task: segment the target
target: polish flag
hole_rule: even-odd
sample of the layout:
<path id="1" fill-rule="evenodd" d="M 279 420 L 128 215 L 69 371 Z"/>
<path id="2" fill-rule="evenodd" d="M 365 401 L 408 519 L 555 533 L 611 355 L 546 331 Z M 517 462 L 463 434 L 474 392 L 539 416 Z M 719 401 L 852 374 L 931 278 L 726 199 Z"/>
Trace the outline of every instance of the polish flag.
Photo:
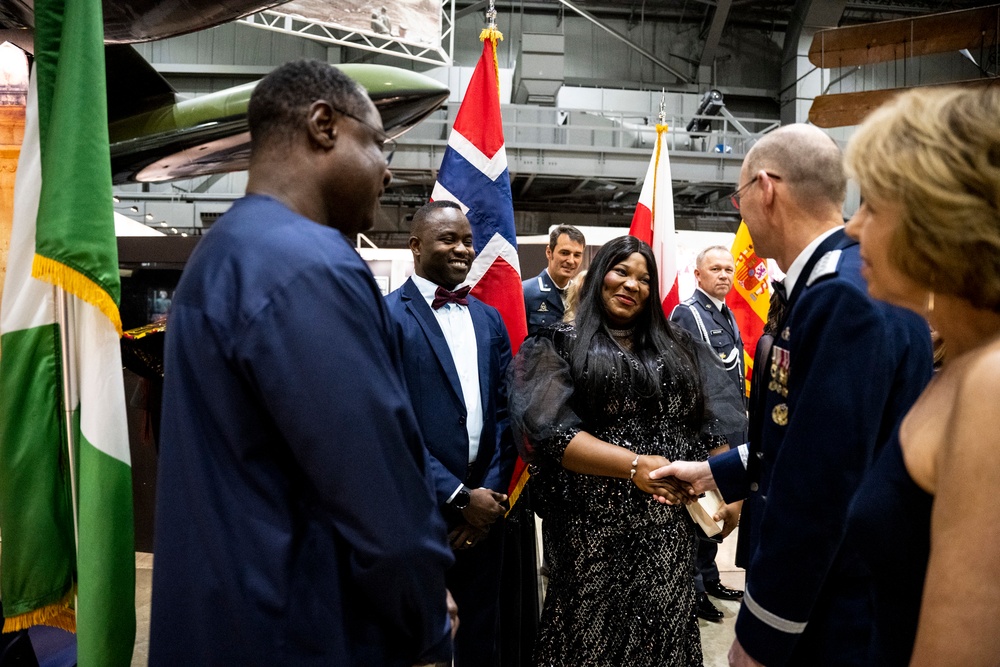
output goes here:
<path id="1" fill-rule="evenodd" d="M 664 312 L 669 314 L 679 302 L 677 278 L 678 268 L 670 165 L 665 139 L 666 124 L 656 124 L 656 145 L 644 180 L 639 199 L 628 233 L 642 240 L 651 246 L 659 271 L 659 286 Z"/>

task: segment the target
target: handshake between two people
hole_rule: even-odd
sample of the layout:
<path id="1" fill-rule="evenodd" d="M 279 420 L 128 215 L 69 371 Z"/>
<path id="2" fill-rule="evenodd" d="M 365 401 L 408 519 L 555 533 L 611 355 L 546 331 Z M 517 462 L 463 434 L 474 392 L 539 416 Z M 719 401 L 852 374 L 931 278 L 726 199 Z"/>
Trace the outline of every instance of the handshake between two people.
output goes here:
<path id="1" fill-rule="evenodd" d="M 652 495 L 661 504 L 676 505 L 693 503 L 707 491 L 717 488 L 711 469 L 707 461 L 669 461 L 661 456 L 640 457 L 634 481 L 640 489 Z M 723 521 L 722 537 L 728 536 L 738 524 L 743 501 L 737 501 L 720 506 L 713 516 L 713 521 Z M 656 459 L 658 466 L 651 469 L 644 467 L 642 459 Z"/>
<path id="2" fill-rule="evenodd" d="M 707 462 L 684 461 L 670 461 L 664 457 L 655 455 L 644 455 L 638 457 L 635 473 L 632 480 L 639 489 L 650 494 L 660 503 L 672 505 L 688 504 L 694 501 L 707 490 L 716 488 L 712 474 Z"/>

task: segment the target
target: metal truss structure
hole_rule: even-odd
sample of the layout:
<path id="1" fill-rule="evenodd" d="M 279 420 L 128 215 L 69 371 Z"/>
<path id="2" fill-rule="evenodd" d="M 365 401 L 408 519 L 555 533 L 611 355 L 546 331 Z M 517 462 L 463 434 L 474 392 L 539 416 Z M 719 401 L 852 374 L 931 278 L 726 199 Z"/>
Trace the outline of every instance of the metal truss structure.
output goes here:
<path id="1" fill-rule="evenodd" d="M 442 32 L 440 42 L 433 46 L 366 30 L 302 17 L 284 12 L 279 8 L 260 12 L 241 19 L 244 23 L 259 28 L 304 37 L 322 42 L 435 65 L 451 66 L 454 47 L 455 0 L 441 0 Z"/>

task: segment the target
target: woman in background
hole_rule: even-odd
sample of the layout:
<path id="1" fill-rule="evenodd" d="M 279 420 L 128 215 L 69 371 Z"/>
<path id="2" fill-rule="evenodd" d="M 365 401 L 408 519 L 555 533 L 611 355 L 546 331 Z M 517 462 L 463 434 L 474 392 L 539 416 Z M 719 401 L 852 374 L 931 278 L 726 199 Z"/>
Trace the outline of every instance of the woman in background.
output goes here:
<path id="1" fill-rule="evenodd" d="M 674 495 L 669 487 L 649 479 L 649 473 L 668 460 L 683 458 L 705 459 L 708 449 L 725 441 L 721 434 L 743 431 L 745 420 L 735 388 L 713 352 L 667 321 L 660 306 L 656 263 L 648 245 L 628 235 L 608 242 L 595 256 L 583 286 L 574 322 L 552 325 L 526 339 L 508 371 L 511 422 L 523 455 L 532 467 L 532 490 L 546 508 L 543 530 L 544 548 L 550 567 L 549 584 L 541 618 L 534 659 L 536 665 L 660 667 L 702 665 L 702 656 L 691 570 L 696 534 L 684 506 L 658 504 L 651 493 Z"/>
<path id="2" fill-rule="evenodd" d="M 582 288 L 588 271 L 586 269 L 581 271 L 577 274 L 566 288 L 565 298 L 565 309 L 563 319 L 564 322 L 574 322 Z"/>
<path id="3" fill-rule="evenodd" d="M 1000 215 L 1000 85 L 986 88 L 907 92 L 871 116 L 851 140 L 846 155 L 849 170 L 860 186 L 863 204 L 847 226 L 847 233 L 859 240 L 870 294 L 924 315 L 948 347 L 944 364 L 899 426 L 896 439 L 887 444 L 854 500 L 849 533 L 862 549 L 874 575 L 876 620 L 873 665 L 1000 665 L 1000 567 L 1000 526 L 994 509 L 1000 492 Z"/>

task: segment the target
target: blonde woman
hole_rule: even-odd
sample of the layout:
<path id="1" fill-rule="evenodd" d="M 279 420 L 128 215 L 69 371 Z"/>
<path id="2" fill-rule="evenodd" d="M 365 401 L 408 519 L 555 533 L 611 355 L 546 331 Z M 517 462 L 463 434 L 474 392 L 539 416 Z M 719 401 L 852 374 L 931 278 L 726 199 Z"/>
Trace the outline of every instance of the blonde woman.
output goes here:
<path id="1" fill-rule="evenodd" d="M 579 303 L 582 287 L 587 274 L 587 270 L 581 270 L 566 288 L 565 310 L 563 318 L 563 322 L 571 322 L 575 319 L 577 307 Z"/>
<path id="2" fill-rule="evenodd" d="M 852 139 L 846 153 L 848 169 L 860 185 L 863 204 L 846 228 L 859 241 L 870 295 L 908 308 L 926 317 L 949 349 L 943 365 L 901 423 L 896 438 L 886 446 L 854 499 L 849 527 L 875 577 L 875 665 L 1000 665 L 1000 567 L 1000 527 L 994 506 L 1000 491 L 1000 212 L 1000 85 L 977 90 L 910 91 L 871 116 Z"/>

